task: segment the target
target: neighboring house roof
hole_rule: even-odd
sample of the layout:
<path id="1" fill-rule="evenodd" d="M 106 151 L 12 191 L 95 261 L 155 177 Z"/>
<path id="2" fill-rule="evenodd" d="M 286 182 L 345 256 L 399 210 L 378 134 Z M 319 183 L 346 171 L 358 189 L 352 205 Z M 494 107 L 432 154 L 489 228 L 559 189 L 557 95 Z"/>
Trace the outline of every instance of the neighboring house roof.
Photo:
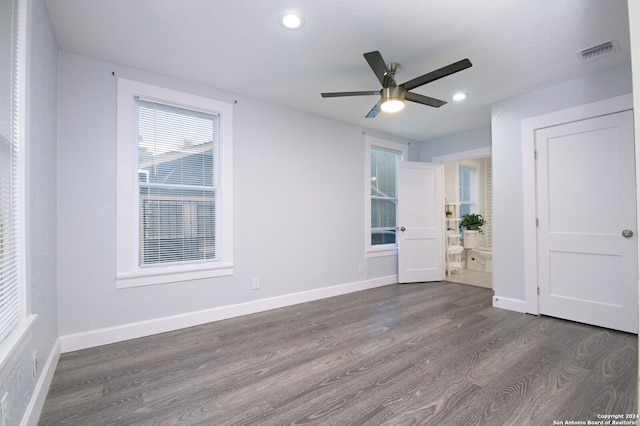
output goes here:
<path id="1" fill-rule="evenodd" d="M 178 150 L 168 151 L 159 155 L 151 156 L 147 159 L 142 160 L 139 164 L 138 170 L 147 172 L 148 182 L 166 184 L 194 185 L 195 186 L 213 186 L 213 142 L 210 142 L 202 144 L 182 147 Z"/>

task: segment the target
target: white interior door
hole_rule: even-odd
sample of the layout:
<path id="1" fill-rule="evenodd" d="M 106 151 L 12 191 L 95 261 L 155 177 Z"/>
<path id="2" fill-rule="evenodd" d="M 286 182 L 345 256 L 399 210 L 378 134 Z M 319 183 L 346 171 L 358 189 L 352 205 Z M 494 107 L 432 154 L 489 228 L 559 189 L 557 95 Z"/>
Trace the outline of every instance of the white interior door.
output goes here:
<path id="1" fill-rule="evenodd" d="M 444 279 L 444 209 L 443 186 L 443 164 L 416 162 L 400 162 L 398 197 L 398 222 L 399 226 L 398 237 L 398 274 L 400 283 L 435 281 L 440 281 Z"/>
<path id="2" fill-rule="evenodd" d="M 632 111 L 625 111 L 536 130 L 535 141 L 537 154 L 536 175 L 538 230 L 537 235 L 538 249 L 539 313 L 633 333 L 638 333 L 637 243 L 633 115 Z"/>

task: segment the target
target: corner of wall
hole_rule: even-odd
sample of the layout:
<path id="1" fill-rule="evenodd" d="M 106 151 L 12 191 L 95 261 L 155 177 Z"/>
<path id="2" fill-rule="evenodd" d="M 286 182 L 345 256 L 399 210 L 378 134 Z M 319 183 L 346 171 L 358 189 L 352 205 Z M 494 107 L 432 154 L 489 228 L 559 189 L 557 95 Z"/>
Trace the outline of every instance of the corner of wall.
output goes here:
<path id="1" fill-rule="evenodd" d="M 513 311 L 523 313 L 527 313 L 527 306 L 526 301 L 522 300 L 503 297 L 494 294 L 493 301 L 493 307 Z"/>

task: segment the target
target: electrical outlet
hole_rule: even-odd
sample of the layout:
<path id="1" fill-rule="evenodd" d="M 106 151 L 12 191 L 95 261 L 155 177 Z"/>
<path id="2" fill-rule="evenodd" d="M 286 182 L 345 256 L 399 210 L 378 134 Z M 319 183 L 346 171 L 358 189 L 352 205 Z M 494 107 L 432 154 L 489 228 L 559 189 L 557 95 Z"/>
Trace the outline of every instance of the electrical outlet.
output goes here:
<path id="1" fill-rule="evenodd" d="M 9 424 L 9 402 L 8 400 L 9 396 L 8 392 L 5 392 L 5 393 L 0 400 L 0 410 L 1 414 L 2 426 L 8 426 Z"/>
<path id="2" fill-rule="evenodd" d="M 33 377 L 37 377 L 38 373 L 39 365 L 39 361 L 37 357 L 37 351 L 35 351 L 33 352 L 32 363 L 32 371 Z"/>
<path id="3" fill-rule="evenodd" d="M 260 289 L 260 281 L 258 277 L 254 277 L 253 280 L 253 289 L 256 290 Z"/>
<path id="4" fill-rule="evenodd" d="M 364 271 L 364 266 L 362 263 L 358 265 L 358 271 L 359 273 L 363 273 Z"/>

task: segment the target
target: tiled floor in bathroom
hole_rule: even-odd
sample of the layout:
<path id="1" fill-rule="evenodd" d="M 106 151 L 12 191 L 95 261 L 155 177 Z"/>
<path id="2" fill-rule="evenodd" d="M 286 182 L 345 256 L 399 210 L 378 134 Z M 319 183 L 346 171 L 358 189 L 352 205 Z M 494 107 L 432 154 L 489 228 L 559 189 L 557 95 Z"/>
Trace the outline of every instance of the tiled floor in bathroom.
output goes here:
<path id="1" fill-rule="evenodd" d="M 487 288 L 492 288 L 492 272 L 477 271 L 466 269 L 462 269 L 462 270 L 450 273 L 445 279 L 446 281 L 477 286 Z"/>

